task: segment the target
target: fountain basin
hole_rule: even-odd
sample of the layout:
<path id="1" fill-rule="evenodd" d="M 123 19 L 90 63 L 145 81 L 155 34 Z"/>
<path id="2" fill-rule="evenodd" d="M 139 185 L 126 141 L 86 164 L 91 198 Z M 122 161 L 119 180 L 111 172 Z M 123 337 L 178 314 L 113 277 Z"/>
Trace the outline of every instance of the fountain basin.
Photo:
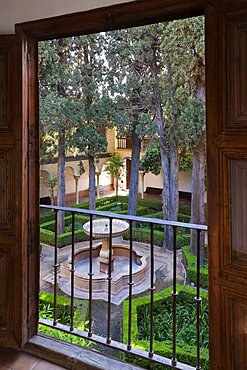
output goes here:
<path id="1" fill-rule="evenodd" d="M 93 223 L 92 232 L 92 237 L 95 238 L 100 239 L 109 238 L 110 234 L 110 220 L 108 219 L 103 218 L 101 219 L 93 220 L 92 225 Z M 126 221 L 117 219 L 112 219 L 112 237 L 115 237 L 120 236 L 127 232 L 128 228 L 129 230 L 129 225 Z M 86 234 L 90 236 L 90 221 L 83 225 L 83 229 Z"/>
<path id="2" fill-rule="evenodd" d="M 111 287 L 112 297 L 116 296 L 122 292 L 122 295 L 124 299 L 128 296 L 129 268 L 129 259 L 130 253 L 128 245 L 116 245 L 112 246 L 115 259 L 115 268 L 112 274 Z M 75 269 L 74 278 L 75 288 L 77 292 L 77 297 L 80 297 L 80 292 L 83 297 L 88 297 L 89 287 L 89 247 L 82 247 L 75 255 Z M 92 290 L 94 299 L 107 299 L 108 285 L 108 280 L 106 274 L 101 272 L 99 267 L 100 263 L 100 255 L 101 243 L 100 243 L 93 246 L 92 252 L 93 260 L 93 269 Z M 132 253 L 132 271 L 133 269 L 132 279 L 135 287 L 143 283 L 147 279 L 149 272 L 150 258 L 147 254 L 141 255 L 134 251 Z M 62 281 L 70 281 L 71 275 L 71 271 L 70 273 L 71 266 L 69 262 L 65 263 L 62 263 L 60 267 L 60 277 Z M 62 286 L 59 284 L 61 289 L 63 290 Z"/>

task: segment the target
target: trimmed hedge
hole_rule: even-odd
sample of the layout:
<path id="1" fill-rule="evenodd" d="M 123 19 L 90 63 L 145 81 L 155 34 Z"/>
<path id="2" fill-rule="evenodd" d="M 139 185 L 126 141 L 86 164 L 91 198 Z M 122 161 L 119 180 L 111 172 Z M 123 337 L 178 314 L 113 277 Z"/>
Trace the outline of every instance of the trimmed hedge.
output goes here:
<path id="1" fill-rule="evenodd" d="M 54 211 L 47 211 L 49 212 L 44 212 L 40 213 L 40 224 L 41 224 L 54 220 Z"/>
<path id="2" fill-rule="evenodd" d="M 145 243 L 150 243 L 150 229 L 146 228 L 133 228 L 132 231 L 132 239 L 133 241 L 137 241 Z M 162 247 L 163 243 L 163 239 L 164 233 L 160 231 L 154 230 L 154 244 L 158 246 Z M 129 240 L 130 239 L 130 235 L 129 230 L 123 236 L 123 237 L 125 240 Z"/>
<path id="3" fill-rule="evenodd" d="M 187 214 L 179 213 L 178 216 L 178 222 L 189 223 L 190 223 L 191 220 L 191 216 Z"/>
<path id="4" fill-rule="evenodd" d="M 191 208 L 190 204 L 184 203 L 180 201 L 179 204 L 179 213 L 184 214 L 190 215 L 191 213 Z"/>
<path id="5" fill-rule="evenodd" d="M 116 208 L 115 212 L 121 214 L 127 214 L 128 204 L 128 196 L 114 196 L 112 197 L 105 197 L 96 200 L 96 208 L 100 211 L 110 211 L 114 212 L 114 208 Z M 40 234 L 41 242 L 51 245 L 55 245 L 55 237 L 54 233 L 55 229 L 54 211 L 51 211 L 41 214 L 40 219 L 41 223 L 40 228 Z M 137 216 L 142 216 L 150 218 L 156 218 L 161 219 L 163 218 L 162 209 L 162 203 L 159 201 L 155 201 L 148 199 L 138 199 Z M 150 242 L 150 231 L 148 223 L 140 223 L 136 222 L 136 228 L 133 228 L 133 240 L 148 243 Z M 87 241 L 89 239 L 82 230 L 82 225 L 89 220 L 88 215 L 76 215 L 76 224 L 80 223 L 78 230 L 75 231 L 75 242 Z M 177 247 L 178 249 L 189 243 L 190 237 L 188 232 L 179 228 L 177 236 Z M 154 225 L 154 242 L 158 247 L 163 245 L 163 225 Z M 67 230 L 65 233 L 58 235 L 58 246 L 62 247 L 71 243 L 71 231 Z M 180 204 L 180 208 L 184 213 L 179 214 L 179 221 L 184 222 L 190 222 L 190 217 L 187 213 L 190 209 L 189 205 Z M 68 227 L 71 222 L 71 212 L 65 212 L 65 226 Z M 84 202 L 72 207 L 77 208 L 88 209 L 89 205 L 89 202 Z M 129 238 L 129 232 L 123 237 L 128 240 Z M 121 207 L 121 211 L 117 209 Z M 149 213 L 153 210 L 153 213 Z"/>
<path id="6" fill-rule="evenodd" d="M 51 231 L 44 229 L 40 228 L 40 239 L 42 243 L 47 244 L 53 246 L 55 246 L 55 233 Z M 58 247 L 61 248 L 67 245 L 70 245 L 72 240 L 72 233 L 70 232 L 66 232 L 68 233 L 64 233 L 57 236 Z M 75 241 L 76 243 L 89 240 L 89 236 L 86 235 L 83 230 L 75 230 L 74 237 L 75 237 Z"/>
<path id="7" fill-rule="evenodd" d="M 132 341 L 133 346 L 144 350 L 149 351 L 149 341 L 139 339 L 138 328 L 138 310 L 141 306 L 150 304 L 150 296 L 146 296 L 138 298 L 132 300 L 132 325 L 131 329 Z M 196 347 L 177 343 L 177 357 L 178 361 L 195 366 L 196 364 Z M 154 353 L 168 358 L 172 358 L 172 343 L 167 341 L 154 341 L 153 346 Z M 153 363 L 148 360 L 135 357 L 127 354 L 125 357 L 127 361 L 141 366 L 146 369 L 151 369 L 160 370 L 167 368 L 162 365 Z M 126 300 L 123 305 L 123 342 L 128 343 L 128 326 L 129 302 Z M 179 293 L 178 297 L 181 296 L 187 297 L 188 300 L 193 301 L 196 294 L 195 288 L 190 287 L 179 284 L 177 284 L 177 292 Z M 167 299 L 171 300 L 172 288 L 171 287 L 154 294 L 154 302 L 160 302 L 161 307 L 165 307 L 165 302 Z M 202 347 L 201 352 L 201 360 L 202 368 L 205 370 L 209 370 L 208 354 L 208 350 Z M 206 291 L 201 291 L 201 297 L 207 300 L 208 295 Z"/>
<path id="8" fill-rule="evenodd" d="M 190 247 L 191 246 L 187 245 L 182 247 L 182 253 L 183 259 L 187 269 L 187 283 L 193 283 L 196 285 L 197 270 L 196 266 L 197 258 L 190 251 Z M 204 288 L 208 288 L 208 265 L 202 265 L 200 269 L 200 286 Z"/>
<path id="9" fill-rule="evenodd" d="M 91 342 L 82 338 L 77 337 L 72 334 L 63 332 L 58 329 L 48 327 L 44 325 L 40 324 L 39 327 L 39 333 L 54 337 L 74 344 L 83 346 L 88 347 L 92 344 Z M 75 328 L 82 330 L 86 330 L 88 323 L 88 302 L 80 300 L 75 299 L 74 312 L 74 324 Z M 72 299 L 57 295 L 57 313 L 58 321 L 66 325 L 70 325 L 70 310 L 71 300 Z M 40 318 L 46 318 L 46 311 L 48 315 L 46 319 L 51 319 L 51 315 L 53 310 L 54 301 L 54 297 L 52 293 L 42 292 L 41 291 L 39 300 L 40 304 Z"/>
<path id="10" fill-rule="evenodd" d="M 132 240 L 137 241 L 145 243 L 150 243 L 150 229 L 148 228 L 143 227 L 139 227 L 137 228 L 133 228 L 132 233 Z M 184 245 L 187 245 L 190 240 L 190 236 L 189 234 L 179 235 L 178 233 L 177 238 L 177 249 L 181 249 Z M 164 236 L 164 232 L 162 231 L 154 230 L 154 245 L 162 247 L 163 243 Z M 129 240 L 130 236 L 129 231 L 123 235 L 124 240 Z"/>
<path id="11" fill-rule="evenodd" d="M 74 323 L 75 327 L 81 326 L 82 321 L 83 321 L 87 320 L 88 310 L 88 303 L 84 300 L 78 300 L 78 304 L 75 303 L 74 308 L 75 308 L 74 317 Z M 57 313 L 59 318 L 61 311 L 66 311 L 70 316 L 70 311 L 71 299 L 63 296 L 58 295 L 57 298 Z M 54 302 L 54 297 L 53 293 L 44 292 L 40 292 L 39 297 L 39 303 L 49 305 L 53 308 Z M 77 301 L 76 299 L 75 302 Z"/>

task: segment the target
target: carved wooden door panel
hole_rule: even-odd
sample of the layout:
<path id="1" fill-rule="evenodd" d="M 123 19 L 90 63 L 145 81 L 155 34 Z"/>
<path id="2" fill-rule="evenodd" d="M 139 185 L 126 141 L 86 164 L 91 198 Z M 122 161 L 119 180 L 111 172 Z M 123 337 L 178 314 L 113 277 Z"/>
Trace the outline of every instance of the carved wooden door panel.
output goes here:
<path id="1" fill-rule="evenodd" d="M 22 47 L 20 38 L 16 36 L 0 36 L 0 346 L 16 346 L 20 345 L 22 333 L 20 329 L 26 321 L 25 315 L 23 315 L 23 299 L 24 295 L 23 282 L 25 269 L 23 247 L 24 238 L 23 229 L 23 221 L 25 217 L 23 205 L 25 181 L 22 180 L 22 175 L 25 164 L 22 158 L 23 146 L 22 113 Z"/>
<path id="2" fill-rule="evenodd" d="M 209 243 L 210 252 L 209 269 L 209 285 L 211 313 L 210 318 L 210 338 L 211 370 L 247 370 L 247 364 L 247 1 L 227 1 L 214 1 L 215 6 L 207 6 L 207 42 L 207 72 L 208 80 L 207 89 L 208 149 Z"/>

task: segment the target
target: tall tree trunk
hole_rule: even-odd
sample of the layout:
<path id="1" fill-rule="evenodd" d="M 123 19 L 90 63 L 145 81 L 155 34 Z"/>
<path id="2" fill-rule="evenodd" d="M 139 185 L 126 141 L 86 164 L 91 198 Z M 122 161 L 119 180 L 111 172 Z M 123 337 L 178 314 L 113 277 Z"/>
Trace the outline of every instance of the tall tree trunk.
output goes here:
<path id="1" fill-rule="evenodd" d="M 118 195 L 118 182 L 119 180 L 117 175 L 115 178 L 115 193 L 117 197 Z"/>
<path id="2" fill-rule="evenodd" d="M 174 142 L 173 142 L 171 143 L 170 144 L 170 151 L 169 182 L 169 199 L 168 216 L 168 220 L 173 221 L 177 221 L 178 215 L 179 200 L 178 181 L 178 151 L 176 146 Z M 171 250 L 173 249 L 173 228 L 169 226 L 167 233 L 167 248 Z"/>
<path id="3" fill-rule="evenodd" d="M 206 162 L 205 139 L 205 135 L 203 140 L 193 152 L 193 157 L 192 180 L 192 189 L 191 212 L 191 222 L 194 224 L 205 224 L 205 172 Z M 197 232 L 192 230 L 191 233 L 191 250 L 194 255 L 198 254 L 197 253 Z M 205 233 L 201 232 L 200 240 L 201 256 L 201 264 L 203 263 L 204 255 L 204 234 Z"/>
<path id="4" fill-rule="evenodd" d="M 132 144 L 131 165 L 130 186 L 129 192 L 128 209 L 128 214 L 132 215 L 136 215 L 137 206 L 138 198 L 138 191 L 139 169 L 140 153 L 141 149 L 141 140 L 138 135 L 137 133 L 133 132 L 132 135 Z"/>
<path id="5" fill-rule="evenodd" d="M 65 205 L 65 192 L 66 188 L 65 181 L 65 159 L 64 138 L 64 133 L 61 133 L 59 137 L 58 154 L 58 183 L 57 198 L 57 202 L 58 206 L 64 207 Z M 64 232 L 65 225 L 64 218 L 64 212 L 59 210 L 58 215 L 58 234 L 60 234 Z"/>
<path id="6" fill-rule="evenodd" d="M 159 140 L 161 160 L 162 180 L 162 200 L 163 220 L 169 220 L 170 192 L 169 179 L 170 175 L 169 166 L 169 160 L 168 147 L 166 138 L 165 133 L 162 110 L 157 105 L 156 110 L 156 115 L 158 130 L 160 136 Z M 164 232 L 163 249 L 171 248 L 172 244 L 172 234 L 169 227 L 165 225 Z"/>
<path id="7" fill-rule="evenodd" d="M 171 196 L 171 190 L 173 195 L 175 196 L 176 191 L 172 189 L 172 186 L 170 186 L 170 181 L 171 171 L 174 171 L 175 165 L 177 158 L 173 150 L 171 155 L 172 159 L 172 167 L 170 170 L 169 147 L 167 135 L 165 128 L 165 124 L 159 89 L 158 73 L 156 53 L 156 49 L 154 46 L 153 51 L 153 58 L 151 68 L 151 73 L 154 80 L 153 101 L 155 112 L 157 125 L 157 129 L 159 136 L 160 153 L 161 157 L 162 181 L 163 188 L 162 191 L 162 202 L 163 216 L 164 220 L 170 220 L 170 216 L 171 217 L 175 216 L 175 211 L 176 207 L 173 208 L 173 200 Z M 172 228 L 168 226 L 164 226 L 164 234 L 163 249 L 173 249 L 173 235 Z M 172 185 L 173 185 L 176 177 L 176 173 L 172 173 L 173 178 Z M 170 209 L 172 205 L 172 209 Z"/>
<path id="8" fill-rule="evenodd" d="M 178 162 L 178 151 L 176 146 L 175 143 L 171 143 L 170 146 L 170 166 L 169 171 L 170 169 L 169 182 L 170 191 L 169 193 L 170 197 L 169 212 L 169 220 L 177 221 L 178 215 L 179 200 L 178 181 L 178 171 L 179 167 Z"/>
<path id="9" fill-rule="evenodd" d="M 89 208 L 90 210 L 94 210 L 96 209 L 96 205 L 95 184 L 96 186 L 95 179 L 95 169 L 94 158 L 93 156 L 89 156 L 89 195 Z"/>

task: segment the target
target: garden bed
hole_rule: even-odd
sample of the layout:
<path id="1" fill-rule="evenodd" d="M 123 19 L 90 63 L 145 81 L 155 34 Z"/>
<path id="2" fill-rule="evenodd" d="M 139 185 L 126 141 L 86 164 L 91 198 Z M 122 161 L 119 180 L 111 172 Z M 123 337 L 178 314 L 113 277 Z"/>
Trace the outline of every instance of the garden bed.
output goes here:
<path id="1" fill-rule="evenodd" d="M 196 307 L 196 302 L 194 299 L 197 291 L 193 288 L 178 284 L 177 287 L 178 295 L 177 300 L 178 304 L 177 315 L 177 323 L 178 327 L 177 334 L 177 357 L 178 361 L 194 366 L 196 365 L 196 348 L 195 344 L 196 332 L 196 321 L 195 317 Z M 154 316 L 155 320 L 154 329 L 154 353 L 168 358 L 172 358 L 172 289 L 171 287 L 154 294 Z M 149 351 L 149 330 L 150 320 L 149 315 L 150 299 L 149 295 L 132 300 L 132 342 L 133 346 Z M 208 298 L 207 292 L 203 291 L 201 293 L 202 298 L 201 319 L 201 358 L 202 368 L 205 370 L 209 369 L 208 354 L 208 310 L 207 306 Z M 132 356 L 126 355 L 127 359 L 132 362 L 147 369 L 164 369 L 164 365 L 151 363 L 145 359 L 136 359 Z M 129 304 L 125 300 L 123 310 L 124 310 L 123 325 L 123 340 L 126 344 L 128 340 L 128 324 Z"/>
<path id="2" fill-rule="evenodd" d="M 182 254 L 184 263 L 186 267 L 187 273 L 187 283 L 190 284 L 192 283 L 196 285 L 197 279 L 197 257 L 193 255 L 190 251 L 190 245 L 186 245 L 182 247 Z M 205 264 L 204 265 L 200 267 L 200 286 L 204 288 L 208 288 L 208 266 L 209 265 Z"/>
<path id="3" fill-rule="evenodd" d="M 114 196 L 97 199 L 96 204 L 96 209 L 99 211 L 113 212 L 117 214 L 127 214 L 128 210 L 128 196 Z M 41 243 L 43 243 L 54 246 L 55 244 L 55 216 L 53 210 L 40 214 L 40 237 Z M 154 201 L 149 199 L 138 199 L 137 214 L 139 216 L 162 219 L 162 203 L 158 201 Z M 65 232 L 57 236 L 58 248 L 71 244 L 72 237 L 71 226 L 71 219 L 72 217 L 70 212 L 65 212 Z M 146 243 L 150 243 L 150 225 L 147 223 L 137 223 L 136 227 L 133 230 L 133 240 Z M 89 241 L 89 237 L 83 232 L 83 224 L 89 220 L 88 215 L 76 215 L 75 220 L 75 242 Z M 178 227 L 177 240 L 177 247 L 178 249 L 189 243 L 190 236 L 188 231 Z M 162 225 L 154 225 L 154 244 L 158 246 L 162 247 L 164 234 Z M 180 208 L 181 212 L 178 217 L 179 221 L 184 222 L 190 222 L 190 209 L 187 204 L 181 203 Z M 89 205 L 89 202 L 84 202 L 73 207 L 76 208 L 88 209 Z M 123 237 L 128 240 L 129 238 L 129 232 Z"/>
<path id="4" fill-rule="evenodd" d="M 68 342 L 86 347 L 91 345 L 90 341 L 74 336 L 76 335 L 65 333 L 60 330 L 55 328 L 51 328 L 41 324 L 39 324 L 39 333 L 54 337 Z M 88 302 L 80 300 L 75 300 L 74 313 L 74 327 L 80 330 L 86 330 L 88 325 Z M 45 319 L 53 321 L 54 309 L 53 304 L 54 298 L 53 294 L 45 292 L 41 292 L 39 302 L 39 317 Z M 57 296 L 57 314 L 58 322 L 65 325 L 70 325 L 70 309 L 71 299 L 61 296 Z"/>

